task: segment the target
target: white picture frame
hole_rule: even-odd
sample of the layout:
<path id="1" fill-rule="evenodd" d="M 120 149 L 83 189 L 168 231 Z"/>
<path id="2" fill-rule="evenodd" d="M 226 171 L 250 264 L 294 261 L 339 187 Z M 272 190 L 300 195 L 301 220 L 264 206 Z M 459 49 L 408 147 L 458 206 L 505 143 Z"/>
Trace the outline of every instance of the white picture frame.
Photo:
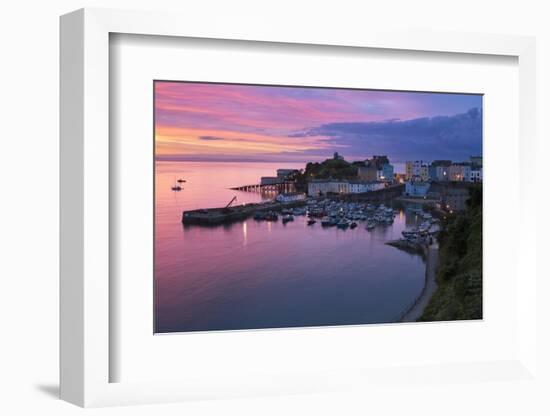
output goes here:
<path id="1" fill-rule="evenodd" d="M 535 43 L 534 38 L 502 35 L 382 31 L 351 27 L 328 35 L 324 28 L 313 25 L 304 32 L 301 27 L 282 27 L 265 21 L 238 24 L 222 20 L 206 27 L 198 21 L 174 14 L 100 9 L 82 9 L 61 17 L 61 306 L 60 310 L 61 328 L 61 398 L 82 407 L 178 401 L 200 398 L 232 397 L 276 393 L 319 392 L 343 388 L 350 384 L 367 384 L 389 379 L 387 374 L 403 376 L 397 369 L 372 369 L 368 374 L 339 368 L 325 380 L 282 374 L 269 380 L 251 380 L 236 382 L 233 374 L 221 374 L 218 380 L 193 380 L 138 383 L 110 382 L 109 367 L 115 357 L 110 349 L 110 290 L 109 229 L 110 225 L 109 190 L 109 37 L 112 33 L 320 45 L 332 45 L 337 47 L 375 48 L 461 54 L 505 55 L 517 58 L 519 67 L 520 207 L 520 241 L 535 241 L 536 217 L 528 213 L 533 200 L 532 183 L 528 176 L 528 166 L 535 153 L 535 89 Z M 536 375 L 536 289 L 535 251 L 517 242 L 519 268 L 523 271 L 517 298 L 519 334 L 518 356 L 507 361 L 462 364 L 442 363 L 440 367 L 418 365 L 414 376 L 426 381 L 443 371 L 447 377 L 478 382 L 472 373 L 478 371 L 493 371 L 519 380 Z"/>

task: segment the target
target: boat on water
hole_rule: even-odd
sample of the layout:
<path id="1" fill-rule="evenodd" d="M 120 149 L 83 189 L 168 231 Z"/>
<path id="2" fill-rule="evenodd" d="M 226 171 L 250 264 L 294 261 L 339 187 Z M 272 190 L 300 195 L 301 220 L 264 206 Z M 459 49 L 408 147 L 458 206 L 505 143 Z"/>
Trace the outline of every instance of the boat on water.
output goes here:
<path id="1" fill-rule="evenodd" d="M 181 186 L 176 184 L 177 185 L 175 185 L 171 187 L 172 191 L 181 191 L 182 189 L 182 187 Z"/>
<path id="2" fill-rule="evenodd" d="M 286 223 L 290 221 L 294 221 L 294 216 L 291 214 L 287 214 L 282 217 L 283 224 L 284 223 Z"/>
<path id="3" fill-rule="evenodd" d="M 187 181 L 185 180 L 180 178 L 176 180 L 178 181 L 176 182 L 180 183 L 184 183 Z"/>
<path id="4" fill-rule="evenodd" d="M 344 218 L 343 217 L 336 225 L 337 227 L 341 229 L 346 229 L 348 228 L 350 224 L 348 220 Z"/>
<path id="5" fill-rule="evenodd" d="M 374 229 L 376 226 L 376 222 L 370 219 L 371 220 L 368 220 L 366 225 L 365 228 L 365 229 L 369 231 Z"/>
<path id="6" fill-rule="evenodd" d="M 351 222 L 350 225 L 350 229 L 353 229 L 357 227 L 357 223 L 355 222 Z"/>
<path id="7" fill-rule="evenodd" d="M 307 221 L 307 225 L 310 226 L 316 223 L 316 220 L 312 219 L 310 219 Z"/>
<path id="8" fill-rule="evenodd" d="M 264 219 L 267 221 L 277 221 L 278 219 L 278 215 L 277 213 L 273 211 L 269 211 L 265 216 Z"/>
<path id="9" fill-rule="evenodd" d="M 330 226 L 335 225 L 335 223 L 333 219 L 329 217 L 326 216 L 322 218 L 321 221 L 322 226 Z"/>

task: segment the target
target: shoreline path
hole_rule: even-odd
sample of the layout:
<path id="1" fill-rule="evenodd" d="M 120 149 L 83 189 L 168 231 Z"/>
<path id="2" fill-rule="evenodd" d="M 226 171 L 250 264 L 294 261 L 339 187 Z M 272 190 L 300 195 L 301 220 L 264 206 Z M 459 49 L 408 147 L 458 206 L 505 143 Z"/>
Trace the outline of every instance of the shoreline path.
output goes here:
<path id="1" fill-rule="evenodd" d="M 399 322 L 415 322 L 419 319 L 437 288 L 436 273 L 439 260 L 439 245 L 435 241 L 432 245 L 427 247 L 426 264 L 426 276 L 425 285 L 419 298 L 414 304 L 403 316 Z"/>

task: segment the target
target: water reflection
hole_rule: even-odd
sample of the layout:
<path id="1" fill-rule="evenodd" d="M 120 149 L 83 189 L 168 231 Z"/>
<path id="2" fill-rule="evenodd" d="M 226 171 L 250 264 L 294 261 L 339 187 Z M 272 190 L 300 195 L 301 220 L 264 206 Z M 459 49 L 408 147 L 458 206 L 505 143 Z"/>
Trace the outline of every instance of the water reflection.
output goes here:
<path id="1" fill-rule="evenodd" d="M 181 225 L 182 210 L 224 206 L 237 194 L 238 203 L 256 202 L 268 197 L 266 193 L 232 192 L 229 187 L 258 182 L 258 177 L 273 175 L 279 164 L 229 163 L 180 163 L 158 162 L 156 180 L 155 292 L 156 330 L 160 332 L 355 324 L 392 321 L 420 291 L 423 283 L 424 267 L 421 259 L 384 244 L 387 240 L 399 238 L 402 230 L 415 224 L 417 220 L 401 211 L 391 226 L 365 231 L 363 222 L 354 230 L 323 228 L 319 222 L 307 227 L 306 216 L 298 216 L 290 223 L 248 220 L 214 227 Z M 182 192 L 173 192 L 169 189 L 175 176 L 187 179 Z M 299 168 L 304 166 L 288 164 L 282 167 Z"/>

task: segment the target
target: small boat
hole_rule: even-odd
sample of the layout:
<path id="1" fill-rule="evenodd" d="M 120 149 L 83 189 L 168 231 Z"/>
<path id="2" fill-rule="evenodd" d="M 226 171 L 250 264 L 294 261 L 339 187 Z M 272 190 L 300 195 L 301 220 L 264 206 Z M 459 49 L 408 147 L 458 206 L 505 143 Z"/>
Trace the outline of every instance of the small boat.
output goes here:
<path id="1" fill-rule="evenodd" d="M 178 181 L 176 182 L 180 183 L 184 183 L 187 181 L 185 180 L 180 178 L 176 180 Z"/>
<path id="2" fill-rule="evenodd" d="M 276 212 L 270 211 L 265 216 L 265 220 L 268 221 L 277 221 L 278 219 L 278 214 Z"/>
<path id="3" fill-rule="evenodd" d="M 350 229 L 353 229 L 357 227 L 357 223 L 355 222 L 351 222 L 350 227 Z"/>
<path id="4" fill-rule="evenodd" d="M 371 230 L 373 230 L 376 226 L 376 224 L 374 222 L 370 221 L 368 222 L 367 223 L 367 224 L 365 228 L 370 231 Z"/>
<path id="5" fill-rule="evenodd" d="M 294 219 L 293 215 L 289 214 L 285 215 L 284 215 L 282 219 L 283 223 L 290 222 L 288 221 L 293 221 Z"/>
<path id="6" fill-rule="evenodd" d="M 341 229 L 345 229 L 349 227 L 349 221 L 345 219 L 341 219 L 336 225 L 337 227 Z"/>
<path id="7" fill-rule="evenodd" d="M 316 220 L 312 219 L 310 219 L 307 221 L 307 225 L 310 226 L 316 223 Z"/>
<path id="8" fill-rule="evenodd" d="M 181 191 L 182 189 L 182 187 L 178 185 L 175 185 L 171 187 L 172 191 Z"/>

